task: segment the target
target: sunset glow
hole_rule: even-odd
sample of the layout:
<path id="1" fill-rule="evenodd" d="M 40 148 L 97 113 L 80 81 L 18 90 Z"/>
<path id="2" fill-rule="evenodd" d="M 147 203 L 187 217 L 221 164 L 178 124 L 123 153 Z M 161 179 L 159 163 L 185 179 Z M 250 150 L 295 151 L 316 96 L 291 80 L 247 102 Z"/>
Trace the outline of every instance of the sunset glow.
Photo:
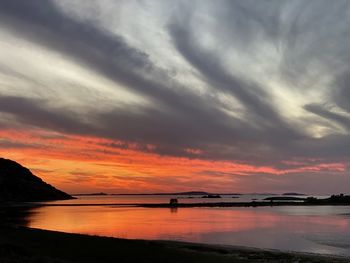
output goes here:
<path id="1" fill-rule="evenodd" d="M 279 169 L 272 166 L 255 165 L 232 161 L 201 159 L 201 154 L 194 151 L 189 152 L 194 155 L 190 157 L 183 157 L 163 156 L 153 152 L 152 145 L 142 151 L 137 144 L 132 144 L 100 138 L 71 136 L 54 133 L 33 131 L 29 133 L 22 133 L 10 130 L 0 132 L 4 141 L 11 141 L 14 145 L 9 145 L 3 152 L 3 156 L 19 161 L 26 166 L 31 168 L 32 172 L 49 182 L 73 193 L 97 191 L 106 191 L 110 193 L 134 193 L 136 188 L 138 193 L 173 192 L 176 184 L 176 191 L 190 191 L 194 189 L 228 192 L 257 191 L 254 185 L 243 185 L 244 178 L 254 175 L 260 175 L 262 181 L 264 177 L 269 177 L 273 180 L 278 180 L 288 174 L 327 172 L 332 173 L 343 173 L 347 167 L 342 163 L 320 163 L 316 160 L 310 160 L 304 163 L 285 162 L 293 168 Z M 15 144 L 24 145 L 29 141 L 30 145 L 23 147 L 16 147 Z"/>
<path id="2" fill-rule="evenodd" d="M 349 59 L 349 39 L 345 37 L 349 30 L 347 8 L 321 1 L 314 1 L 305 7 L 300 1 L 276 1 L 271 5 L 265 2 L 237 1 L 173 1 L 100 1 L 68 0 L 34 1 L 4 0 L 0 5 L 0 156 L 17 161 L 47 182 L 69 193 L 103 192 L 112 193 L 149 193 L 191 191 L 205 191 L 222 193 L 283 192 L 295 191 L 324 194 L 348 191 L 350 154 Z M 330 9 L 339 10 L 335 17 Z"/>

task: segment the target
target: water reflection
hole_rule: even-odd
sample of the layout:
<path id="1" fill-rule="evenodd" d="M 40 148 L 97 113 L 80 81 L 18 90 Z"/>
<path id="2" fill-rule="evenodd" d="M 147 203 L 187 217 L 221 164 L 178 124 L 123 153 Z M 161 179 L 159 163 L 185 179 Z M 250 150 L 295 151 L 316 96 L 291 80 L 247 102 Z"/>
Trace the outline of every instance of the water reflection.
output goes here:
<path id="1" fill-rule="evenodd" d="M 177 207 L 170 207 L 170 212 L 173 213 L 177 213 L 178 209 Z"/>
<path id="2" fill-rule="evenodd" d="M 1 206 L 0 209 L 0 225 L 22 226 L 28 226 L 30 222 L 31 218 L 33 218 L 34 214 L 36 210 L 31 207 L 27 207 L 27 206 L 23 207 L 11 206 Z"/>
<path id="3" fill-rule="evenodd" d="M 36 208 L 28 217 L 29 221 L 28 226 L 59 231 L 126 238 L 181 240 L 208 243 L 235 245 L 298 251 L 344 255 L 350 255 L 350 224 L 349 217 L 339 215 L 349 213 L 349 207 L 336 207 L 328 210 L 324 207 L 308 207 L 306 211 L 303 207 L 289 207 L 229 208 L 154 208 L 116 207 L 80 206 L 76 207 L 58 206 L 56 207 L 44 207 Z M 325 213 L 331 210 L 332 213 Z"/>
<path id="4" fill-rule="evenodd" d="M 200 195 L 190 196 L 185 195 L 181 196 L 177 195 L 107 195 L 103 196 L 76 196 L 79 198 L 74 200 L 68 200 L 52 201 L 49 203 L 60 204 L 116 204 L 114 203 L 123 204 L 148 203 L 169 203 L 169 200 L 173 198 L 177 199 L 181 203 L 194 203 L 227 202 L 243 202 L 260 201 L 258 202 L 264 201 L 264 199 L 272 196 L 268 195 L 242 195 L 238 196 L 232 195 L 221 195 L 221 198 L 204 198 Z"/>

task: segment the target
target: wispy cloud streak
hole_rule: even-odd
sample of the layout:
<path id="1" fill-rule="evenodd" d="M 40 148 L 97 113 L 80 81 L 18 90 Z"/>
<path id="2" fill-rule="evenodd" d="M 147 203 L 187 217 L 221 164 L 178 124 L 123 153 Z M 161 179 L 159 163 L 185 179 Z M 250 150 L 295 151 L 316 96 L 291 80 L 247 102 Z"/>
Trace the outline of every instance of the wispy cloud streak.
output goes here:
<path id="1" fill-rule="evenodd" d="M 31 149 L 39 152 L 46 144 L 43 133 L 53 133 L 64 138 L 100 138 L 100 156 L 125 154 L 130 150 L 143 154 L 156 155 L 163 158 L 174 158 L 217 163 L 217 168 L 223 162 L 255 167 L 247 178 L 260 174 L 259 167 L 268 167 L 260 178 L 272 187 L 283 184 L 269 179 L 268 174 L 280 174 L 288 183 L 293 178 L 298 178 L 299 185 L 306 183 L 309 177 L 294 177 L 300 173 L 318 173 L 326 179 L 330 171 L 346 176 L 350 152 L 350 124 L 349 83 L 350 55 L 349 2 L 340 0 L 333 3 L 326 1 L 207 1 L 133 1 L 116 3 L 112 1 L 38 1 L 2 0 L 0 6 L 0 127 L 4 135 L 0 140 L 0 148 L 5 155 L 16 149 Z M 18 140 L 8 135 L 9 129 L 28 135 L 35 143 Z M 233 186 L 242 179 L 237 179 L 243 170 L 229 173 Z M 209 172 L 207 176 L 227 172 L 217 169 Z M 155 175 L 142 184 L 156 184 Z M 199 179 L 206 170 L 191 173 Z M 58 146 L 56 156 L 64 156 Z M 177 182 L 186 185 L 182 177 Z M 186 176 L 191 176 L 190 170 L 186 170 Z M 338 178 L 339 186 L 344 181 Z"/>

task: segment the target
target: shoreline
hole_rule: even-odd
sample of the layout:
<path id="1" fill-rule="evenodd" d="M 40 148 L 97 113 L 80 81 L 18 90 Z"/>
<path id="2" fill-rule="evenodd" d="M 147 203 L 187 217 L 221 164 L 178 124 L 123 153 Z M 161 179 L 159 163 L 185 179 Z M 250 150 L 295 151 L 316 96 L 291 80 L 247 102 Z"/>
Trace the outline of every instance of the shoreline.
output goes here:
<path id="1" fill-rule="evenodd" d="M 43 260 L 39 262 L 158 262 L 204 262 L 239 262 L 243 263 L 250 262 L 259 262 L 263 263 L 272 262 L 305 262 L 324 263 L 329 262 L 338 263 L 349 262 L 350 258 L 337 256 L 328 255 L 274 250 L 222 245 L 214 245 L 176 241 L 142 240 L 135 240 L 67 233 L 23 227 L 10 227 L 0 226 L 0 259 L 8 260 L 10 262 L 35 262 Z"/>
<path id="2" fill-rule="evenodd" d="M 264 207 L 287 206 L 350 206 L 350 203 L 334 203 L 322 202 L 316 203 L 289 201 L 274 201 L 276 202 L 265 201 L 259 202 L 254 201 L 250 202 L 219 202 L 185 203 L 179 203 L 175 204 L 165 203 L 75 203 L 77 204 L 71 203 L 66 204 L 64 203 L 36 202 L 14 202 L 0 203 L 0 208 L 21 208 L 49 206 L 108 206 L 123 207 L 128 206 L 132 207 L 155 208 L 184 208 L 207 207 Z"/>

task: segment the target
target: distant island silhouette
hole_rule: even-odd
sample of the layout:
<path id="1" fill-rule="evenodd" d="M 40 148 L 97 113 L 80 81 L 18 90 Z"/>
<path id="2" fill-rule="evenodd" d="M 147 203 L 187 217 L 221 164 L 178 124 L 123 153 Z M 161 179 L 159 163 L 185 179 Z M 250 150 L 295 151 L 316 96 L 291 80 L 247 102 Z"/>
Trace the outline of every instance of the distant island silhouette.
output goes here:
<path id="1" fill-rule="evenodd" d="M 16 162 L 8 159 L 0 158 L 0 202 L 20 202 L 43 201 L 59 200 L 76 199 L 70 195 L 57 189 L 36 176 L 28 169 Z M 320 199 L 313 197 L 297 197 L 305 194 L 293 193 L 285 193 L 279 196 L 268 197 L 261 201 L 241 202 L 190 203 L 176 203 L 176 207 L 227 207 L 272 206 L 279 206 L 288 205 L 292 206 L 309 205 L 350 205 L 350 196 L 341 194 L 332 196 L 328 198 Z M 85 195 L 176 195 L 199 196 L 203 198 L 221 198 L 220 195 L 202 191 L 190 191 L 188 192 L 158 193 L 148 194 L 108 194 L 103 192 L 86 194 L 75 194 L 76 196 Z M 169 207 L 175 205 L 170 203 L 147 204 L 139 204 L 127 204 L 130 205 L 148 207 Z M 237 193 L 233 193 L 229 195 L 242 195 Z M 117 205 L 126 205 L 124 204 L 114 204 Z M 68 204 L 72 206 L 77 204 Z"/>
<path id="2" fill-rule="evenodd" d="M 72 194 L 72 196 L 101 196 L 110 195 L 108 194 L 103 192 L 100 192 L 96 193 L 84 193 Z"/>
<path id="3" fill-rule="evenodd" d="M 288 193 L 283 193 L 284 196 L 306 196 L 306 194 L 293 192 L 286 192 Z"/>
<path id="4" fill-rule="evenodd" d="M 204 191 L 188 191 L 186 192 L 175 192 L 157 193 L 115 193 L 110 195 L 202 195 L 207 195 L 212 194 Z"/>
<path id="5" fill-rule="evenodd" d="M 69 199 L 74 199 L 73 197 L 66 193 L 57 189 L 33 174 L 30 170 L 26 168 L 14 161 L 8 159 L 0 158 L 0 202 L 4 202 L 19 201 L 23 202 L 36 201 L 64 200 Z"/>
<path id="6" fill-rule="evenodd" d="M 154 193 L 106 193 L 102 192 L 98 193 L 82 193 L 72 194 L 72 196 L 95 196 L 102 195 L 121 196 L 126 195 L 124 196 L 141 195 L 146 195 L 144 196 L 153 195 L 161 195 L 159 196 L 165 195 L 169 195 L 188 196 L 199 196 L 199 197 L 211 195 L 227 195 L 240 196 L 244 194 L 240 193 L 213 193 L 202 191 L 189 191 L 185 192 L 174 192 Z"/>

